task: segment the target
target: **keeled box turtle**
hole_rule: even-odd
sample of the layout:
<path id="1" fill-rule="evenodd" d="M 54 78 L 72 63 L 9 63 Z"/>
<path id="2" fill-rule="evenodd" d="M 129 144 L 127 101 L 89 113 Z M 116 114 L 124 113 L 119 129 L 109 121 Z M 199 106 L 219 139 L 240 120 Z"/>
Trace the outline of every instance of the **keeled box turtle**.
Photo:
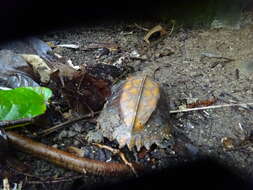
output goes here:
<path id="1" fill-rule="evenodd" d="M 165 94 L 157 82 L 155 82 L 151 77 L 140 75 L 142 76 L 134 76 L 130 77 L 116 85 L 112 89 L 112 93 L 97 119 L 98 125 L 97 133 L 91 132 L 87 135 L 87 139 L 91 141 L 98 132 L 110 140 L 117 140 L 120 148 L 127 145 L 130 150 L 136 145 L 138 151 L 144 145 L 148 150 L 152 144 L 156 144 L 161 147 L 164 139 L 169 139 L 171 136 L 171 127 L 169 121 L 169 107 L 167 103 Z"/>

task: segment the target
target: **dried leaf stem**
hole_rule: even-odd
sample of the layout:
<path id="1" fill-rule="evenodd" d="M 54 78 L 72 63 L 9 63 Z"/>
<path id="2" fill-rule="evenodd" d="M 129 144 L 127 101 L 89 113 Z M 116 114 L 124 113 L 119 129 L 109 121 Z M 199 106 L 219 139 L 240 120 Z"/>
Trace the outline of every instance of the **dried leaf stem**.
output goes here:
<path id="1" fill-rule="evenodd" d="M 35 156 L 43 159 L 65 168 L 73 170 L 77 172 L 84 173 L 89 173 L 99 175 L 115 176 L 124 175 L 132 175 L 132 171 L 130 167 L 124 164 L 111 162 L 109 163 L 90 159 L 86 158 L 82 158 L 78 157 L 73 154 L 63 151 L 41 143 L 32 140 L 26 137 L 22 136 L 15 132 L 11 131 L 7 131 L 6 133 L 8 137 L 10 143 L 15 147 L 21 151 L 29 153 Z M 140 169 L 140 165 L 134 164 L 135 169 Z"/>

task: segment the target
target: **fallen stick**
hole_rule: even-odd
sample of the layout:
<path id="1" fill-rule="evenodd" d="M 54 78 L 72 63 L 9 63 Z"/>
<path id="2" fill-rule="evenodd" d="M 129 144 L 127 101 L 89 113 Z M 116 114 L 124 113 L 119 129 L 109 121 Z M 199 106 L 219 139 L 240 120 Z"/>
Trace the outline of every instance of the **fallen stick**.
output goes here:
<path id="1" fill-rule="evenodd" d="M 253 105 L 253 103 L 243 103 L 239 104 L 227 104 L 217 105 L 211 106 L 201 107 L 193 108 L 178 110 L 171 110 L 170 112 L 171 114 L 176 113 L 187 112 L 194 111 L 203 110 L 210 109 L 214 109 L 228 107 L 241 106 L 239 107 L 247 108 L 247 106 L 249 106 Z"/>
<path id="2" fill-rule="evenodd" d="M 35 156 L 43 159 L 65 168 L 79 172 L 84 174 L 89 173 L 99 175 L 113 176 L 128 175 L 133 175 L 132 170 L 130 167 L 124 164 L 111 162 L 109 163 L 101 161 L 78 157 L 76 155 L 63 151 L 41 143 L 35 141 L 26 137 L 22 136 L 15 132 L 11 131 L 7 131 L 6 133 L 8 137 L 10 144 L 12 145 L 21 151 L 29 153 Z M 142 168 L 138 164 L 134 164 L 136 170 Z"/>
<path id="3" fill-rule="evenodd" d="M 69 125 L 82 120 L 86 120 L 85 119 L 93 117 L 93 115 L 96 115 L 100 112 L 95 112 L 92 114 L 86 114 L 86 115 L 71 119 L 59 124 L 52 127 L 44 130 L 38 133 L 37 135 L 41 136 L 45 136 L 50 134 L 61 128 L 63 128 Z M 1 121 L 0 123 L 1 125 Z"/>

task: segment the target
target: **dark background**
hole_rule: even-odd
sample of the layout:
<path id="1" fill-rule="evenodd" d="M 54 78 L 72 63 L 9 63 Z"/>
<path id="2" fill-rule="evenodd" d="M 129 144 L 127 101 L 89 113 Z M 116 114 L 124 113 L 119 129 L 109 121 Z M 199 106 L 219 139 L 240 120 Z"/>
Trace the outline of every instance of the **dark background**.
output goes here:
<path id="1" fill-rule="evenodd" d="M 223 164 L 211 159 L 207 158 L 203 158 L 198 160 L 187 163 L 183 163 L 177 166 L 166 169 L 159 172 L 153 172 L 144 176 L 135 179 L 123 181 L 122 183 L 114 184 L 103 185 L 101 186 L 99 185 L 90 189 L 103 190 L 129 190 L 133 189 L 144 190 L 169 190 L 173 189 L 180 190 L 191 190 L 189 189 L 199 190 L 249 190 L 253 189 L 253 183 L 249 180 L 243 180 L 240 176 L 239 172 L 231 169 Z M 79 190 L 87 190 L 87 187 L 83 186 L 77 180 L 72 189 Z"/>
<path id="2" fill-rule="evenodd" d="M 5 40 L 11 38 L 32 34 L 36 34 L 58 28 L 63 28 L 79 24 L 90 22 L 104 22 L 109 19 L 112 20 L 137 19 L 146 19 L 164 17 L 180 19 L 187 19 L 193 15 L 200 14 L 204 14 L 207 12 L 213 16 L 218 12 L 227 12 L 234 9 L 234 7 L 239 7 L 239 9 L 244 9 L 252 7 L 252 0 L 145 0 L 116 1 L 108 0 L 102 0 L 104 1 L 94 0 L 73 1 L 47 0 L 36 1 L 32 0 L 1 0 L 0 5 L 0 40 Z"/>

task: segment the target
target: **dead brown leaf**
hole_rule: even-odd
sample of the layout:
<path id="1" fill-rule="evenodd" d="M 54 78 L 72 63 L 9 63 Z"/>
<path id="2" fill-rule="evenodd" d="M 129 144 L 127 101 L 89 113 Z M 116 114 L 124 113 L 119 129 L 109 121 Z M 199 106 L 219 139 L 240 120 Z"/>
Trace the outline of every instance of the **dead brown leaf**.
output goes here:
<path id="1" fill-rule="evenodd" d="M 158 36 L 162 36 L 166 34 L 168 32 L 160 25 L 156 25 L 156 26 L 149 30 L 147 34 L 145 35 L 144 40 L 146 42 L 149 44 L 150 44 L 150 40 L 151 36 L 152 36 L 157 33 L 160 35 Z"/>

